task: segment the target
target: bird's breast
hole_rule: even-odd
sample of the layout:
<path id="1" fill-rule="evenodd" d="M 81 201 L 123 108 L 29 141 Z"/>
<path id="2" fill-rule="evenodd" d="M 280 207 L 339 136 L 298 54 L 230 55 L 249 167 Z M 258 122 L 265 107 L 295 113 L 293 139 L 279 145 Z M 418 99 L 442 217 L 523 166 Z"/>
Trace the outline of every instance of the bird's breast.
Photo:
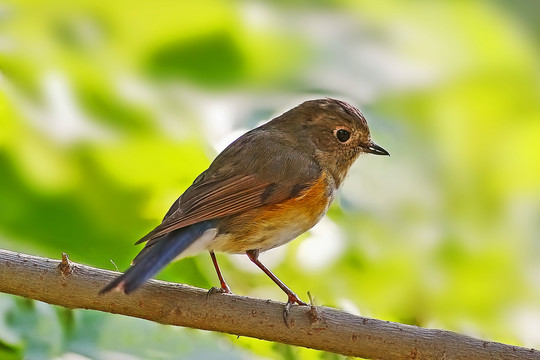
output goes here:
<path id="1" fill-rule="evenodd" d="M 208 244 L 208 250 L 212 250 L 233 253 L 242 253 L 246 251 L 256 249 L 263 251 L 285 244 L 311 228 L 325 215 L 333 199 L 334 188 L 326 173 L 322 171 L 322 176 L 310 186 L 296 196 L 279 203 L 267 205 L 221 219 L 219 223 L 219 232 L 215 239 Z"/>

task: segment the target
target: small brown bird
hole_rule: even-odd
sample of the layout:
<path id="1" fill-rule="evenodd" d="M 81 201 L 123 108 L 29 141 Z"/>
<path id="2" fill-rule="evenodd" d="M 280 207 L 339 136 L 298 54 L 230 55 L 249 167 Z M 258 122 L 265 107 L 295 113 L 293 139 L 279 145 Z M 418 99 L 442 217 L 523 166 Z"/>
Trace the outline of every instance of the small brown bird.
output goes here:
<path id="1" fill-rule="evenodd" d="M 161 224 L 136 243 L 146 242 L 145 246 L 133 261 L 133 266 L 101 290 L 100 294 L 116 288 L 127 294 L 135 290 L 175 258 L 192 255 L 203 250 L 209 251 L 220 281 L 219 291 L 227 293 L 231 292 L 220 271 L 214 252 L 244 253 L 278 285 L 288 296 L 288 304 L 306 304 L 258 260 L 259 253 L 284 244 L 313 227 L 325 214 L 334 198 L 336 191 L 344 180 L 350 167 L 360 154 L 390 155 L 372 141 L 367 122 L 359 110 L 345 102 L 332 99 L 320 99 L 305 102 L 263 125 L 248 132 L 229 145 L 175 202 L 165 216 Z"/>

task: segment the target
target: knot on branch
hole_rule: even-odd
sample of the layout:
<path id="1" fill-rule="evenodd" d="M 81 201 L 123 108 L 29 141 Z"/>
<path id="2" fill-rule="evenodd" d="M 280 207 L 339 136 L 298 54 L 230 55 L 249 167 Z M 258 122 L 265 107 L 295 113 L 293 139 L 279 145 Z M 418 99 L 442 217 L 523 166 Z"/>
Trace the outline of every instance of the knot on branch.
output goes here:
<path id="1" fill-rule="evenodd" d="M 58 266 L 59 271 L 65 276 L 71 275 L 73 272 L 73 268 L 74 268 L 73 264 L 69 259 L 68 255 L 66 253 L 62 253 L 62 260 L 60 264 Z"/>

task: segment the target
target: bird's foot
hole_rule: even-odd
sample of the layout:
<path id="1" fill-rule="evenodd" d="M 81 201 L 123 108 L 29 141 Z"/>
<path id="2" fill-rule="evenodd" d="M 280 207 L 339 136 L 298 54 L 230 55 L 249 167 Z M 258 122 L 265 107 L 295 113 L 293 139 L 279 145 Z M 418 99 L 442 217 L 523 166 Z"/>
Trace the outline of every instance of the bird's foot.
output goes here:
<path id="1" fill-rule="evenodd" d="M 286 294 L 288 295 L 288 300 L 284 307 L 283 316 L 284 321 L 286 326 L 289 328 L 292 323 L 291 322 L 289 317 L 290 313 L 290 310 L 293 304 L 297 304 L 303 306 L 308 306 L 308 304 L 302 301 L 296 294 L 291 292 L 291 293 Z"/>
<path id="2" fill-rule="evenodd" d="M 212 287 L 207 293 L 207 299 L 211 296 L 209 295 L 218 294 L 216 293 L 225 294 L 233 294 L 229 287 L 225 284 L 225 287 Z"/>

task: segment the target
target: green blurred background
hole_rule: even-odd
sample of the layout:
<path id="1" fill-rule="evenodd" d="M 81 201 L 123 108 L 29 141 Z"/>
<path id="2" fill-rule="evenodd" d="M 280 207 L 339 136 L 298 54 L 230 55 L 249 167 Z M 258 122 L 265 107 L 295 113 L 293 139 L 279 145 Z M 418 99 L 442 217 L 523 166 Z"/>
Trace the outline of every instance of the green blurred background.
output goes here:
<path id="1" fill-rule="evenodd" d="M 389 158 L 366 156 L 357 161 L 328 216 L 315 228 L 287 246 L 266 253 L 261 258 L 306 301 L 310 290 L 317 304 L 328 305 L 370 317 L 455 331 L 487 339 L 540 348 L 540 3 L 536 1 L 216 1 L 180 2 L 158 1 L 5 1 L 0 3 L 0 248 L 57 258 L 65 251 L 74 261 L 109 269 L 126 269 L 139 248 L 132 244 L 159 222 L 170 205 L 223 147 L 247 130 L 307 99 L 329 96 L 347 100 L 361 108 L 370 124 L 374 140 L 393 155 Z M 255 340 L 155 324 L 145 321 L 89 311 L 71 311 L 2 294 L 0 298 L 0 359 L 161 359 L 165 358 L 282 359 L 335 359 L 336 355 Z M 217 255 L 234 293 L 285 301 L 283 293 L 244 256 Z M 218 283 L 208 254 L 201 255 L 169 265 L 159 278 L 208 288 Z"/>

